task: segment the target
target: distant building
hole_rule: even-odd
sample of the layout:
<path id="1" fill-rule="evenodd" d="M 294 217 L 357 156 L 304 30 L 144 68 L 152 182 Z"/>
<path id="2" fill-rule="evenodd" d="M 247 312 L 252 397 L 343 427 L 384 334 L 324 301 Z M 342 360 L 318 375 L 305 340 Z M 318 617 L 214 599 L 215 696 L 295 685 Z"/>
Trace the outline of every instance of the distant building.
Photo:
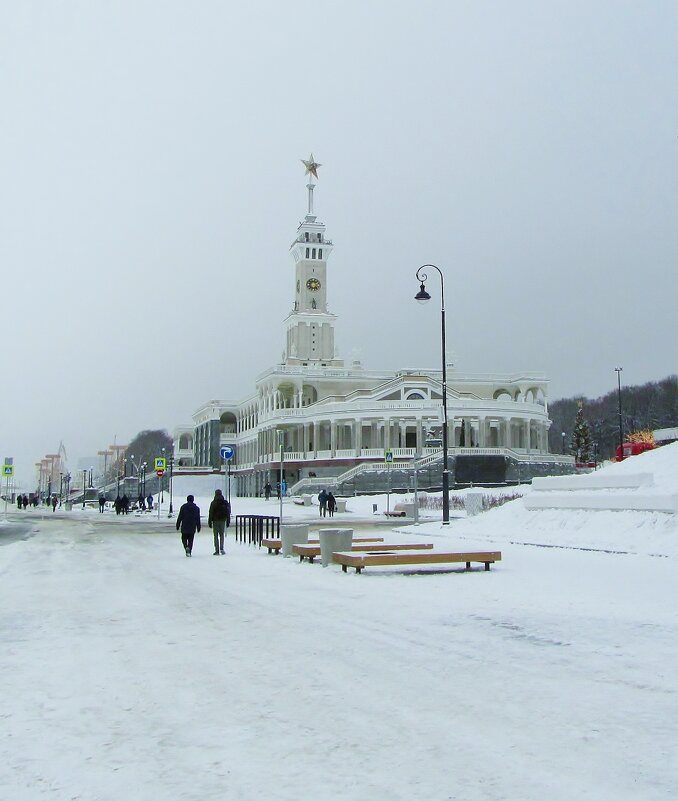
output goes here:
<path id="1" fill-rule="evenodd" d="M 394 371 L 368 371 L 357 357 L 347 364 L 337 356 L 335 341 L 336 316 L 329 311 L 328 261 L 334 246 L 313 210 L 314 183 L 310 180 L 308 188 L 308 208 L 290 248 L 295 269 L 295 294 L 283 327 L 284 348 L 281 362 L 257 375 L 253 392 L 239 401 L 208 400 L 195 411 L 191 424 L 174 429 L 174 457 L 177 471 L 205 472 L 221 469 L 220 446 L 233 445 L 236 454 L 230 467 L 238 495 L 258 495 L 268 480 L 275 485 L 279 475 L 281 444 L 284 450 L 284 476 L 293 493 L 322 484 L 346 493 L 370 472 L 382 474 L 387 451 L 402 480 L 416 466 L 427 473 L 429 485 L 439 483 L 441 471 L 442 384 L 441 371 L 417 368 Z M 519 479 L 538 472 L 558 472 L 556 465 L 573 470 L 572 458 L 548 455 L 547 379 L 540 373 L 477 375 L 459 373 L 451 363 L 448 367 L 447 409 L 451 467 L 467 481 L 500 483 L 517 466 Z"/>

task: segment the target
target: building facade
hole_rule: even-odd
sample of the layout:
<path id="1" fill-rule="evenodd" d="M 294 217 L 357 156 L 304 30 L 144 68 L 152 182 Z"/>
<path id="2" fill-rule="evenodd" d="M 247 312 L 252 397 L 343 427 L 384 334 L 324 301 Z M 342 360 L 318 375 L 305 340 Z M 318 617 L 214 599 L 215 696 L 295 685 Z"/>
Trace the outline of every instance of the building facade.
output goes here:
<path id="1" fill-rule="evenodd" d="M 405 369 L 394 372 L 365 370 L 358 358 L 347 364 L 336 355 L 335 336 L 337 318 L 328 308 L 328 261 L 334 245 L 313 210 L 315 185 L 310 177 L 308 186 L 308 208 L 290 248 L 294 264 L 295 291 L 291 310 L 283 324 L 284 347 L 282 360 L 256 377 L 253 393 L 238 401 L 209 400 L 194 413 L 192 423 L 174 430 L 174 454 L 178 472 L 200 472 L 224 469 L 219 448 L 230 444 L 236 451 L 230 467 L 237 495 L 258 495 L 266 483 L 279 480 L 282 449 L 284 479 L 292 492 L 330 484 L 339 490 L 353 475 L 382 468 L 387 454 L 400 470 L 436 465 L 442 473 L 441 432 L 443 418 L 441 371 Z M 451 363 L 447 368 L 448 438 L 452 460 L 474 456 L 482 474 L 483 460 L 501 458 L 507 463 L 545 464 L 572 460 L 548 455 L 547 379 L 541 374 L 476 375 L 459 373 Z"/>

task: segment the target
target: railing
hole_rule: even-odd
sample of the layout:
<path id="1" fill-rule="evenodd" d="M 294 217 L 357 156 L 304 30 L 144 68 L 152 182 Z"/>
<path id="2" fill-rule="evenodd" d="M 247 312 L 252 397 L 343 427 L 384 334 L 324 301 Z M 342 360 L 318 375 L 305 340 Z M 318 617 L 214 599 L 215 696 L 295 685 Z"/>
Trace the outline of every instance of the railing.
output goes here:
<path id="1" fill-rule="evenodd" d="M 256 544 L 260 547 L 263 538 L 275 537 L 279 539 L 280 533 L 280 518 L 276 516 L 248 515 L 237 515 L 235 519 L 235 535 L 236 541 L 245 542 L 249 544 Z"/>

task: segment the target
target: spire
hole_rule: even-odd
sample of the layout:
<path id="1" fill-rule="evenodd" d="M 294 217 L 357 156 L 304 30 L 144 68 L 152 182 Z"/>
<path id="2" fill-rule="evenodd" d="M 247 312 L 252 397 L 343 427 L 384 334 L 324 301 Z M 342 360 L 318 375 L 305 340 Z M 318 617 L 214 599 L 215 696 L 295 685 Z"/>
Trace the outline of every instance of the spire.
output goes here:
<path id="1" fill-rule="evenodd" d="M 309 182 L 307 185 L 308 193 L 308 205 L 307 218 L 314 218 L 313 203 L 313 196 L 314 184 L 312 178 L 314 177 L 318 179 L 317 169 L 322 165 L 315 161 L 312 152 L 308 160 L 301 160 L 305 167 L 305 175 L 310 175 Z"/>

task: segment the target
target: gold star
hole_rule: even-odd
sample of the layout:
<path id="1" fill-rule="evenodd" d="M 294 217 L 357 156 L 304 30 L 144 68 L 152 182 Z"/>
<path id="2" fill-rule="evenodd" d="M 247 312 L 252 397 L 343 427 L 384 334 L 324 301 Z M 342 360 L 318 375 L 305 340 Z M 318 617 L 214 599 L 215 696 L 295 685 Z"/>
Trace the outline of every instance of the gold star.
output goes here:
<path id="1" fill-rule="evenodd" d="M 322 165 L 316 162 L 315 162 L 312 152 L 309 159 L 310 160 L 301 160 L 305 167 L 306 168 L 305 175 L 311 175 L 317 179 L 318 179 L 317 169 Z"/>

